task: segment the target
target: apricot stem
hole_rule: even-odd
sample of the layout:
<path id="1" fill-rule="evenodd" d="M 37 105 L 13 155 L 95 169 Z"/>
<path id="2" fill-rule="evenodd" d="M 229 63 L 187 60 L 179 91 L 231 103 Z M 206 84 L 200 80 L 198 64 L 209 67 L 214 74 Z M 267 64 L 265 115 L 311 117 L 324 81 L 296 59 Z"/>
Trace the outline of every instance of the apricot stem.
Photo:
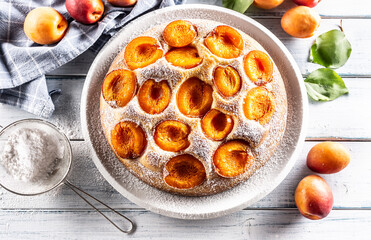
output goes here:
<path id="1" fill-rule="evenodd" d="M 341 31 L 344 33 L 343 26 L 342 22 L 343 24 L 343 19 L 341 19 L 340 22 L 340 26 L 339 26 Z"/>

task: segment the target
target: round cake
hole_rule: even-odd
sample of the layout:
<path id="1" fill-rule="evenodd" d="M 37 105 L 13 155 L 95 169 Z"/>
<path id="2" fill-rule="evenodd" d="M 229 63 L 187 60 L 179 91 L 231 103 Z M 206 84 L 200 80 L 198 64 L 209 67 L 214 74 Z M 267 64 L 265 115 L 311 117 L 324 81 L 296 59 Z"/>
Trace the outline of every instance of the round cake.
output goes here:
<path id="1" fill-rule="evenodd" d="M 275 63 L 262 46 L 247 34 L 235 28 L 214 21 L 199 19 L 185 19 L 154 26 L 141 35 L 123 43 L 123 49 L 117 56 L 110 67 L 103 82 L 100 103 L 101 121 L 107 141 L 117 157 L 130 172 L 146 183 L 156 188 L 173 193 L 190 196 L 205 196 L 225 191 L 246 180 L 268 161 L 280 143 L 285 130 L 287 111 L 287 100 L 284 83 Z"/>

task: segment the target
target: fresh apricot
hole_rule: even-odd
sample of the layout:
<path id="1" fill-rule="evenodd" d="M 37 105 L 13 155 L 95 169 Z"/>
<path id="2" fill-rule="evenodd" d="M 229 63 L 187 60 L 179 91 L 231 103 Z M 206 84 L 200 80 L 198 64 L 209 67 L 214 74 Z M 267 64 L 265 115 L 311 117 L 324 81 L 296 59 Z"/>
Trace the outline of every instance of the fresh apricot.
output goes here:
<path id="1" fill-rule="evenodd" d="M 270 121 L 274 113 L 275 109 L 275 105 L 274 101 L 273 96 L 269 91 L 262 87 L 257 87 L 248 91 L 244 100 L 243 107 L 244 113 L 246 118 L 252 120 L 257 120 L 260 124 L 264 125 Z"/>
<path id="2" fill-rule="evenodd" d="M 272 78 L 273 70 L 273 63 L 269 56 L 265 53 L 261 51 L 257 50 L 253 50 L 248 53 L 244 58 L 244 69 L 247 75 L 250 79 L 252 81 L 257 85 L 263 85 L 269 82 L 271 82 Z"/>
<path id="3" fill-rule="evenodd" d="M 156 114 L 160 113 L 165 110 L 168 105 L 169 105 L 171 94 L 170 88 L 166 80 L 158 82 L 152 79 L 150 79 L 143 83 L 138 92 L 138 101 L 141 108 L 146 112 L 150 114 Z"/>
<path id="4" fill-rule="evenodd" d="M 52 44 L 57 42 L 61 40 L 65 35 L 67 31 L 68 27 L 68 23 L 64 16 L 54 9 L 50 7 L 38 7 L 29 12 L 26 17 L 24 23 L 24 31 L 27 37 L 31 40 L 39 44 Z"/>
<path id="5" fill-rule="evenodd" d="M 115 6 L 122 7 L 128 7 L 132 6 L 136 4 L 137 0 L 108 0 L 109 3 Z"/>
<path id="6" fill-rule="evenodd" d="M 213 159 L 213 163 L 216 171 L 220 176 L 228 178 L 232 178 L 240 175 L 247 171 L 253 164 L 255 160 L 251 152 L 247 143 L 243 141 L 239 140 L 234 140 L 227 142 L 218 147 L 214 154 Z"/>
<path id="7" fill-rule="evenodd" d="M 335 142 L 323 142 L 315 145 L 309 152 L 307 156 L 307 166 L 313 171 L 324 174 L 330 174 L 339 172 L 343 169 L 349 164 L 350 160 L 350 154 L 348 149 L 343 145 L 339 143 Z"/>
<path id="8" fill-rule="evenodd" d="M 169 186 L 180 189 L 188 189 L 193 188 L 199 185 L 205 181 L 206 177 L 206 171 L 204 166 L 198 159 L 193 156 L 189 154 L 182 154 L 184 155 L 179 155 L 172 158 L 165 164 L 165 169 L 163 173 L 164 177 L 164 180 Z"/>
<path id="9" fill-rule="evenodd" d="M 284 0 L 254 0 L 254 5 L 259 8 L 264 9 L 272 9 L 280 5 Z"/>
<path id="10" fill-rule="evenodd" d="M 219 57 L 225 58 L 229 59 L 238 57 L 241 53 L 244 47 L 244 42 L 240 33 L 232 27 L 222 25 L 217 27 L 209 34 L 205 40 L 205 44 L 208 49 L 214 54 Z"/>
<path id="11" fill-rule="evenodd" d="M 126 46 L 124 54 L 124 58 L 128 67 L 132 70 L 139 68 L 142 68 L 151 64 L 155 62 L 163 56 L 163 52 L 160 48 L 160 46 L 157 41 L 157 40 L 151 37 L 146 36 L 142 36 L 134 39 Z"/>
<path id="12" fill-rule="evenodd" d="M 184 47 L 188 45 L 193 42 L 197 35 L 197 32 L 195 28 L 191 22 L 183 20 L 177 20 L 168 24 L 165 28 L 163 32 L 163 37 L 165 41 L 169 46 L 174 47 Z"/>
<path id="13" fill-rule="evenodd" d="M 313 36 L 320 24 L 321 18 L 317 12 L 313 9 L 305 6 L 298 6 L 293 8 L 292 8 L 286 12 L 283 16 L 281 20 L 281 25 L 284 31 L 288 34 L 294 37 L 299 38 L 307 38 Z"/>
<path id="14" fill-rule="evenodd" d="M 211 107 L 213 100 L 212 93 L 213 89 L 210 85 L 205 83 L 199 79 L 194 77 L 187 80 L 181 85 L 177 93 L 176 99 L 178 108 L 181 113 L 187 116 L 192 117 L 200 117 L 207 113 L 207 112 Z"/>
<path id="15" fill-rule="evenodd" d="M 220 67 L 220 66 L 215 69 L 214 74 L 214 83 L 216 87 L 222 96 L 226 97 L 230 97 L 236 94 L 241 88 L 241 80 L 240 76 L 237 71 L 237 70 L 230 66 L 224 67 Z"/>
<path id="16" fill-rule="evenodd" d="M 309 175 L 301 180 L 298 185 L 295 192 L 295 202 L 300 212 L 303 216 L 312 220 L 317 220 L 321 219 L 325 217 L 329 214 L 332 209 L 333 205 L 333 195 L 331 189 L 325 180 L 319 176 L 315 175 Z"/>
<path id="17" fill-rule="evenodd" d="M 190 144 L 188 137 L 189 133 L 190 135 L 191 130 L 189 126 L 179 121 L 173 120 L 167 120 L 162 122 L 156 126 L 154 136 L 154 140 L 159 147 L 164 150 L 168 151 L 177 152 L 186 149 Z"/>
<path id="18" fill-rule="evenodd" d="M 193 47 L 184 47 L 180 48 L 174 48 L 167 52 L 165 56 L 166 60 L 172 64 L 172 65 L 180 67 L 187 69 L 193 68 L 202 63 L 203 59 L 203 58 L 199 56 L 197 49 Z"/>
<path id="19" fill-rule="evenodd" d="M 294 3 L 298 5 L 301 5 L 306 6 L 312 8 L 316 6 L 321 0 L 293 0 Z"/>
<path id="20" fill-rule="evenodd" d="M 127 158 L 131 159 L 139 157 L 143 152 L 147 144 L 146 136 L 142 128 L 137 124 L 133 122 L 129 121 L 124 121 L 126 122 L 121 122 L 117 124 L 111 132 L 111 141 L 112 145 L 118 156 L 122 158 Z"/>
<path id="21" fill-rule="evenodd" d="M 109 73 L 105 78 L 102 86 L 102 90 L 103 98 L 109 103 L 111 107 L 123 107 L 132 99 L 134 95 L 136 90 L 137 82 L 135 74 L 132 71 L 121 69 L 115 70 Z"/>
<path id="22" fill-rule="evenodd" d="M 217 141 L 222 140 L 227 137 L 228 134 L 232 131 L 234 124 L 233 118 L 231 116 L 220 111 L 215 109 L 212 109 L 202 118 L 201 123 L 201 127 L 206 136 L 207 136 L 212 139 Z"/>
<path id="23" fill-rule="evenodd" d="M 66 9 L 71 17 L 75 19 L 77 22 L 85 24 L 93 24 L 99 21 L 102 17 L 105 11 L 105 9 L 104 4 L 102 0 L 65 0 L 65 5 Z"/>

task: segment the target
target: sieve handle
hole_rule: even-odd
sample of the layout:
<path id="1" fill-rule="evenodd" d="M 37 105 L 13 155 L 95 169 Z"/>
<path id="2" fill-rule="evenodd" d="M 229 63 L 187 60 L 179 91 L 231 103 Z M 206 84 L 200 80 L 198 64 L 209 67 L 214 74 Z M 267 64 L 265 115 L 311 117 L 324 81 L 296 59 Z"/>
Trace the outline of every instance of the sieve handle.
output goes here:
<path id="1" fill-rule="evenodd" d="M 88 204 L 93 208 L 114 226 L 120 231 L 124 233 L 131 233 L 134 229 L 135 226 L 133 222 L 128 218 L 122 214 L 112 208 L 96 198 L 79 188 L 72 184 L 68 181 L 63 182 L 81 198 Z M 114 213 L 125 219 L 129 222 L 130 226 L 130 228 L 126 230 L 121 228 L 116 224 L 101 211 L 96 207 L 86 198 L 82 195 L 82 193 L 99 203 L 111 210 Z"/>

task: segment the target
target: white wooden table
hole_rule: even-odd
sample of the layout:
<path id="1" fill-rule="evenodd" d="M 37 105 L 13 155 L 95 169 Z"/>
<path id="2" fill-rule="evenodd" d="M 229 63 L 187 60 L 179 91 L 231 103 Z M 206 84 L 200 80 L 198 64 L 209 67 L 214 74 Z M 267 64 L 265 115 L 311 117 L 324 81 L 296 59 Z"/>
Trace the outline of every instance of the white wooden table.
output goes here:
<path id="1" fill-rule="evenodd" d="M 0 188 L 0 239 L 111 239 L 118 238 L 149 239 L 330 239 L 371 239 L 371 92 L 371 3 L 367 0 L 324 0 L 316 7 L 323 19 L 318 34 L 337 27 L 342 18 L 344 30 L 353 47 L 353 51 L 350 59 L 345 66 L 337 70 L 344 80 L 350 93 L 332 102 L 324 103 L 309 102 L 309 122 L 306 144 L 295 166 L 285 180 L 268 196 L 248 208 L 230 215 L 216 219 L 199 221 L 188 221 L 168 218 L 150 212 L 130 202 L 114 190 L 102 177 L 89 157 L 89 151 L 81 134 L 79 112 L 81 91 L 87 71 L 94 57 L 92 53 L 86 52 L 72 62 L 50 73 L 47 82 L 50 89 L 57 88 L 62 89 L 62 94 L 56 101 L 56 110 L 50 121 L 63 129 L 72 142 L 74 162 L 69 180 L 128 216 L 136 222 L 137 228 L 134 234 L 126 236 L 116 230 L 65 186 L 59 188 L 41 196 L 29 197 L 16 196 Z M 352 159 L 350 165 L 340 173 L 323 176 L 332 188 L 334 196 L 334 207 L 328 217 L 320 221 L 311 221 L 301 216 L 295 206 L 294 193 L 297 184 L 305 176 L 312 173 L 305 165 L 306 154 L 314 144 L 327 140 L 342 141 L 351 151 Z M 299 65 L 304 76 L 319 66 L 307 62 L 308 51 L 314 39 L 294 39 L 285 34 L 280 26 L 280 18 L 286 10 L 295 5 L 289 0 L 281 6 L 271 11 L 263 11 L 252 7 L 247 14 L 268 28 L 287 46 Z M 4 126 L 14 121 L 35 116 L 6 105 L 0 105 L 0 125 Z M 200 3 L 222 5 L 220 0 L 191 0 L 187 3 Z"/>

